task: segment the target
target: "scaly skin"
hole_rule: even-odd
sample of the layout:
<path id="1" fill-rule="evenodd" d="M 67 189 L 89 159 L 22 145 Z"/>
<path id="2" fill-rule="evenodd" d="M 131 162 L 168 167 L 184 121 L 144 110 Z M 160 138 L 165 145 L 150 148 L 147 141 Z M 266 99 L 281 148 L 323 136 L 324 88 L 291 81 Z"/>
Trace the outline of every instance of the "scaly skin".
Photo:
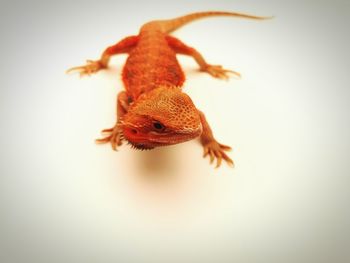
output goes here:
<path id="1" fill-rule="evenodd" d="M 204 149 L 204 157 L 209 155 L 211 164 L 216 158 L 216 167 L 220 166 L 223 160 L 233 167 L 233 161 L 224 153 L 232 148 L 217 142 L 203 113 L 196 108 L 189 96 L 181 90 L 185 77 L 176 57 L 176 53 L 192 56 L 198 64 L 201 70 L 217 78 L 226 79 L 230 73 L 239 77 L 239 73 L 224 69 L 220 65 L 209 65 L 197 50 L 188 46 L 168 34 L 187 23 L 200 18 L 212 16 L 230 16 L 257 19 L 264 19 L 268 18 L 230 12 L 201 12 L 169 20 L 152 21 L 142 26 L 138 35 L 125 38 L 116 44 L 106 49 L 99 60 L 93 61 L 89 60 L 87 65 L 71 68 L 67 72 L 78 71 L 82 75 L 89 75 L 107 67 L 111 56 L 116 54 L 129 53 L 122 75 L 126 91 L 119 92 L 117 100 L 117 120 L 114 127 L 102 131 L 107 136 L 96 141 L 100 143 L 110 143 L 115 151 L 121 145 L 123 140 L 128 141 L 136 149 L 151 149 L 155 147 L 175 144 L 183 142 L 199 137 Z"/>

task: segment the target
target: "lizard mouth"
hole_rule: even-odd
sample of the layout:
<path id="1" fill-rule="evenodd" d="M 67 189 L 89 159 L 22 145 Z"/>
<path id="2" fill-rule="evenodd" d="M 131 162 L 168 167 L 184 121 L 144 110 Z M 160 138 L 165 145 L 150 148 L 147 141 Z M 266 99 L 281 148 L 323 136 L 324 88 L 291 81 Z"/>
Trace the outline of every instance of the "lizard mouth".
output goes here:
<path id="1" fill-rule="evenodd" d="M 167 145 L 165 143 L 161 143 L 153 140 L 148 136 L 142 134 L 135 129 L 133 128 L 125 128 L 127 129 L 123 129 L 122 134 L 123 134 L 123 138 L 132 149 L 141 150 L 150 150 L 155 148 L 155 147 Z"/>
<path id="2" fill-rule="evenodd" d="M 133 143 L 129 141 L 128 142 L 128 143 L 131 147 L 132 149 L 141 150 L 150 150 L 155 148 L 156 147 L 152 147 L 148 145 L 142 144 Z"/>
<path id="3" fill-rule="evenodd" d="M 150 150 L 156 147 L 158 147 L 176 144 L 188 141 L 193 139 L 199 136 L 203 130 L 201 126 L 195 131 L 172 132 L 164 133 L 158 133 L 154 132 L 142 133 L 133 128 L 127 128 L 123 129 L 123 139 L 127 141 L 130 146 L 134 149 L 141 150 Z"/>
<path id="4" fill-rule="evenodd" d="M 170 145 L 169 143 L 162 143 L 158 141 L 159 142 L 154 141 L 142 142 L 135 142 L 128 139 L 124 137 L 124 138 L 127 142 L 127 144 L 131 146 L 132 149 L 139 150 L 151 150 L 155 148 L 155 147 L 159 147 L 163 146 Z"/>

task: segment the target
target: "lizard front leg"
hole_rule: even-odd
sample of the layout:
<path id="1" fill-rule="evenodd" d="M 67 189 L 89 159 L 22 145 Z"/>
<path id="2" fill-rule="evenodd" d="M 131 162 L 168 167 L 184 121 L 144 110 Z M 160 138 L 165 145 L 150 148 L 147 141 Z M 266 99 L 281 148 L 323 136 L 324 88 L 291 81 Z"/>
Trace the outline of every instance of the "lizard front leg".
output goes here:
<path id="1" fill-rule="evenodd" d="M 125 38 L 116 44 L 107 48 L 102 54 L 100 59 L 98 60 L 87 60 L 87 64 L 82 66 L 72 67 L 65 72 L 69 73 L 75 71 L 80 73 L 80 76 L 86 75 L 90 75 L 97 72 L 102 69 L 107 68 L 110 60 L 110 56 L 118 54 L 127 53 L 137 44 L 138 40 L 138 36 L 130 36 Z"/>
<path id="2" fill-rule="evenodd" d="M 233 166 L 234 166 L 234 162 L 233 161 L 225 152 L 231 150 L 231 147 L 222 144 L 217 141 L 216 140 L 213 135 L 212 131 L 207 121 L 203 112 L 199 111 L 200 118 L 202 125 L 203 130 L 201 135 L 200 138 L 201 143 L 204 149 L 203 157 L 209 156 L 210 158 L 210 163 L 213 163 L 215 157 L 217 161 L 216 168 L 220 166 L 223 158 L 227 163 L 228 165 Z"/>
<path id="3" fill-rule="evenodd" d="M 100 139 L 96 139 L 96 143 L 102 144 L 105 143 L 111 143 L 112 149 L 115 150 L 122 144 L 122 132 L 121 134 L 119 123 L 121 118 L 127 113 L 130 101 L 128 96 L 126 92 L 124 91 L 123 91 L 118 94 L 117 99 L 117 121 L 114 127 L 107 129 L 102 130 L 102 133 L 106 133 L 108 135 L 105 137 Z"/>
<path id="4" fill-rule="evenodd" d="M 180 40 L 174 37 L 170 36 L 166 36 L 166 41 L 167 39 L 168 44 L 176 53 L 181 54 L 192 56 L 200 67 L 200 70 L 208 73 L 212 76 L 216 78 L 224 79 L 228 79 L 229 78 L 229 74 L 232 74 L 240 78 L 240 73 L 230 70 L 225 69 L 220 65 L 212 65 L 207 63 L 202 55 L 195 49 L 186 45 Z"/>

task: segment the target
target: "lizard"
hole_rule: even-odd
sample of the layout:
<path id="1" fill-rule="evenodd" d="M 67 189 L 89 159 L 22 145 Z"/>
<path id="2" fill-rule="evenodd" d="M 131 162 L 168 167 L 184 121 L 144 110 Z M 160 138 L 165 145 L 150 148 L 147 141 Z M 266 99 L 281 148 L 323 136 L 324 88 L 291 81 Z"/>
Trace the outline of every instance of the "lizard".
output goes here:
<path id="1" fill-rule="evenodd" d="M 214 16 L 229 16 L 261 20 L 270 18 L 234 12 L 210 11 L 193 13 L 168 20 L 154 20 L 144 24 L 140 29 L 138 34 L 126 37 L 115 44 L 106 48 L 98 60 L 87 60 L 87 64 L 70 68 L 66 73 L 79 72 L 81 76 L 90 75 L 108 67 L 111 56 L 119 54 L 128 54 L 122 73 L 122 80 L 126 89 L 118 93 L 116 105 L 116 123 L 112 128 L 101 130 L 105 137 L 96 140 L 97 143 L 110 143 L 114 151 L 121 145 L 123 141 L 127 141 L 133 148 L 142 150 L 181 143 L 199 137 L 204 150 L 203 157 L 209 156 L 211 164 L 216 160 L 216 167 L 220 166 L 224 159 L 229 166 L 234 166 L 234 162 L 226 153 L 231 147 L 220 143 L 216 140 L 203 112 L 196 108 L 192 100 L 182 89 L 185 79 L 184 73 L 177 59 L 176 54 L 191 56 L 199 66 L 200 70 L 220 79 L 228 79 L 230 74 L 240 77 L 240 73 L 225 69 L 220 65 L 214 65 L 207 63 L 203 56 L 194 48 L 187 45 L 169 34 L 188 23 L 198 19 Z"/>

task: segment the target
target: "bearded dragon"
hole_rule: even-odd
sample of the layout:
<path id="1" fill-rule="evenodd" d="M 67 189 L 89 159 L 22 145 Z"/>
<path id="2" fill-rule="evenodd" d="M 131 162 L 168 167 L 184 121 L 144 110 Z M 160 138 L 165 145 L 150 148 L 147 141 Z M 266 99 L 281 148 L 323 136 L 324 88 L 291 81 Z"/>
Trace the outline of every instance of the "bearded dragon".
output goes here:
<path id="1" fill-rule="evenodd" d="M 126 91 L 121 91 L 117 96 L 116 123 L 113 127 L 102 131 L 106 136 L 95 141 L 99 143 L 110 143 L 114 151 L 125 140 L 137 149 L 152 149 L 156 147 L 177 144 L 199 137 L 204 150 L 204 157 L 209 156 L 211 164 L 216 158 L 216 167 L 220 166 L 224 159 L 228 165 L 234 166 L 234 162 L 225 152 L 232 148 L 220 143 L 216 140 L 203 112 L 197 109 L 191 99 L 181 88 L 185 80 L 185 76 L 175 55 L 180 54 L 191 56 L 197 63 L 201 71 L 205 72 L 216 78 L 227 79 L 230 74 L 241 76 L 237 72 L 225 69 L 221 66 L 208 64 L 201 54 L 192 47 L 188 46 L 178 39 L 168 34 L 188 23 L 201 18 L 213 16 L 229 16 L 262 20 L 268 18 L 232 12 L 218 12 L 210 11 L 191 14 L 168 20 L 156 20 L 144 24 L 137 35 L 129 36 L 106 49 L 99 60 L 88 60 L 86 65 L 71 68 L 67 72 L 77 71 L 82 75 L 88 75 L 107 68 L 112 55 L 127 53 L 128 57 L 122 72 L 122 78 Z"/>

